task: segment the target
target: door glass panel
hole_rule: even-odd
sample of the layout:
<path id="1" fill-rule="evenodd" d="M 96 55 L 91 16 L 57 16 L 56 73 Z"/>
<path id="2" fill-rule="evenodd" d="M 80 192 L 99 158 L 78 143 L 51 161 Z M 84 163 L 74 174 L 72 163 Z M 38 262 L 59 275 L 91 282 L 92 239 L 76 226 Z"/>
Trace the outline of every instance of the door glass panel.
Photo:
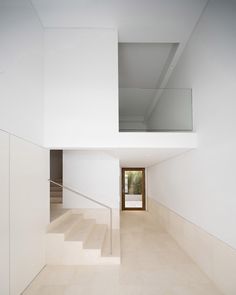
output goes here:
<path id="1" fill-rule="evenodd" d="M 143 175 L 142 171 L 125 171 L 124 179 L 125 183 L 124 182 L 125 190 L 125 208 L 142 208 L 142 195 L 143 189 L 142 187 L 143 183 L 142 179 Z"/>

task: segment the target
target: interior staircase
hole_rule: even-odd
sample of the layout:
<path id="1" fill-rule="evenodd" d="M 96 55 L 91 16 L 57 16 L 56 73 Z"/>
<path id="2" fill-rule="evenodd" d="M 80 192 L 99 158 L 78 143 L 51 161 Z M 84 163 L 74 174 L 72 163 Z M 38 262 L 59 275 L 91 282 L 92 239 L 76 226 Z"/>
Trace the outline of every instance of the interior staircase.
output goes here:
<path id="1" fill-rule="evenodd" d="M 73 210 L 68 210 L 63 214 L 52 221 L 48 227 L 47 236 L 47 242 L 46 257 L 48 265 L 81 265 L 114 264 L 120 264 L 120 235 L 119 230 L 113 229 L 112 234 L 113 245 L 112 248 L 112 256 L 110 253 L 110 232 L 107 224 L 97 224 L 95 219 L 85 219 L 81 213 L 80 214 L 76 213 L 76 210 L 72 209 Z"/>
<path id="2" fill-rule="evenodd" d="M 62 194 L 63 190 L 62 187 L 60 187 L 57 185 L 53 183 L 50 183 L 50 203 L 53 204 L 62 204 L 62 198 L 63 192 Z M 54 181 L 60 184 L 62 184 L 62 179 L 57 179 Z"/>

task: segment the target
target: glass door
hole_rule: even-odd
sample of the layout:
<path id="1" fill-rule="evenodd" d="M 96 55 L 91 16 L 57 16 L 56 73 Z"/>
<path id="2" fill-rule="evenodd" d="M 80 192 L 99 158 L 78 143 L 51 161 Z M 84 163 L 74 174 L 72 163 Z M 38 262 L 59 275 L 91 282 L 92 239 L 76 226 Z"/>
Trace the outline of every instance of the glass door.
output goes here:
<path id="1" fill-rule="evenodd" d="M 145 210 L 145 168 L 122 168 L 122 210 Z"/>

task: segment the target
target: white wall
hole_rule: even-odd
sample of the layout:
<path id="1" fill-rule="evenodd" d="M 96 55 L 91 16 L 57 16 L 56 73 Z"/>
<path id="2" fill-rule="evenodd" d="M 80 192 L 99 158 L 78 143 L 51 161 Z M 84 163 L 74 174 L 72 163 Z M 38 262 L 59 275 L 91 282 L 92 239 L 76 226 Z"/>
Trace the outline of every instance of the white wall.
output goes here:
<path id="1" fill-rule="evenodd" d="M 112 157 L 104 152 L 88 151 L 63 151 L 63 183 L 88 196 L 113 208 L 119 208 L 120 193 L 119 188 L 119 179 L 120 171 L 119 160 Z M 63 203 L 65 208 L 103 208 L 74 194 L 64 190 L 63 195 Z"/>
<path id="2" fill-rule="evenodd" d="M 45 238 L 46 228 L 49 223 L 49 186 L 48 182 L 49 172 L 49 152 L 42 148 L 13 136 L 11 136 L 10 143 L 10 269 L 11 295 L 18 295 L 22 292 L 45 265 Z"/>
<path id="3" fill-rule="evenodd" d="M 47 180 L 49 176 L 49 164 L 48 151 L 39 147 L 29 141 L 39 144 L 43 144 L 43 29 L 33 8 L 31 1 L 27 0 L 2 0 L 0 4 L 0 33 L 1 47 L 0 56 L 0 129 L 8 131 L 4 133 L 0 130 L 0 177 L 1 181 L 0 190 L 1 199 L 0 230 L 1 245 L 0 250 L 0 293 L 6 295 L 19 295 L 27 286 L 45 264 L 45 255 L 44 242 L 46 227 L 49 221 L 49 189 Z M 9 132 L 18 136 L 9 135 Z M 29 140 L 25 141 L 19 137 Z"/>
<path id="4" fill-rule="evenodd" d="M 0 251 L 0 286 L 1 294 L 8 295 L 9 293 L 9 233 L 9 136 L 7 133 L 0 131 L 0 184 L 0 200 L 1 204 L 0 209 L 0 246 L 1 244 Z"/>
<path id="5" fill-rule="evenodd" d="M 61 146 L 76 147 L 82 142 L 90 138 L 93 142 L 102 137 L 109 137 L 118 131 L 118 41 L 117 32 L 112 29 L 46 29 L 45 34 L 45 78 L 44 82 L 45 86 L 45 144 L 48 146 Z"/>
<path id="6" fill-rule="evenodd" d="M 153 111 L 147 123 L 148 129 L 153 130 L 183 130 L 192 131 L 192 108 L 191 89 L 166 89 L 162 91 L 162 92 L 154 110 Z"/>
<path id="7" fill-rule="evenodd" d="M 49 152 L 45 149 L 14 136 L 10 135 L 6 132 L 0 131 L 0 177 L 1 181 L 0 190 L 1 201 L 0 214 L 0 241 L 1 245 L 0 250 L 0 293 L 6 295 L 18 295 L 22 292 L 45 265 L 45 238 L 46 228 L 49 222 L 49 186 L 48 182 L 49 172 Z"/>
<path id="8" fill-rule="evenodd" d="M 0 128 L 17 135 L 32 140 L 33 142 L 42 143 L 43 139 L 43 29 L 29 0 L 4 0 L 0 2 L 0 38 L 1 42 L 0 75 Z"/>
<path id="9" fill-rule="evenodd" d="M 230 1 L 211 0 L 210 3 L 171 77 L 168 87 L 180 87 L 193 89 L 195 127 L 198 133 L 199 141 L 199 148 L 197 149 L 148 169 L 149 184 L 148 195 L 202 228 L 235 248 L 236 244 L 236 235 L 235 231 L 236 219 L 236 187 L 235 182 L 236 152 L 236 134 L 235 130 L 236 122 L 235 112 L 236 108 L 235 91 L 236 80 L 235 75 L 236 61 L 235 56 L 236 40 L 235 36 L 236 26 L 236 2 Z"/>

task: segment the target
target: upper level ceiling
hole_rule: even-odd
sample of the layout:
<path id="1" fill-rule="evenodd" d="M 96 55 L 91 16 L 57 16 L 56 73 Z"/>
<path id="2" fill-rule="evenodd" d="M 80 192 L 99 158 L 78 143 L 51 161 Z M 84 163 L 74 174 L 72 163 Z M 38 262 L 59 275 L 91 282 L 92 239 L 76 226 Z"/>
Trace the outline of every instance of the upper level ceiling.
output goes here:
<path id="1" fill-rule="evenodd" d="M 163 69 L 167 63 L 169 57 L 174 44 L 166 43 L 119 43 L 119 88 L 133 88 L 150 89 L 157 88 Z"/>
<path id="2" fill-rule="evenodd" d="M 84 27 L 117 28 L 119 33 L 119 42 L 166 42 L 172 43 L 185 41 L 191 33 L 198 20 L 208 0 L 98 0 L 31 0 L 38 13 L 42 23 L 46 27 Z"/>
<path id="3" fill-rule="evenodd" d="M 124 118 L 125 117 L 136 116 L 134 117 L 140 116 L 144 117 L 156 94 L 155 88 L 160 87 L 160 83 L 165 71 L 172 59 L 173 52 L 175 52 L 175 44 L 165 43 L 119 43 L 119 106 L 120 116 Z"/>

